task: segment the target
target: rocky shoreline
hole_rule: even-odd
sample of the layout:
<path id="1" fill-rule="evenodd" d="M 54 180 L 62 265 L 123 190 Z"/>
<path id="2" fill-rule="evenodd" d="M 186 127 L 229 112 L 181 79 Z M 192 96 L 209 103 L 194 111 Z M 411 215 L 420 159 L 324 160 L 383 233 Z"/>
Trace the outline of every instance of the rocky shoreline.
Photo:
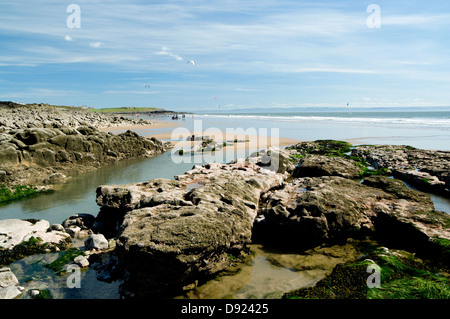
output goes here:
<path id="1" fill-rule="evenodd" d="M 353 146 L 344 142 L 329 140 L 302 142 L 287 148 L 262 150 L 244 159 L 238 159 L 227 164 L 212 163 L 194 167 L 173 179 L 155 179 L 140 183 L 125 185 L 104 185 L 97 188 L 97 204 L 101 207 L 97 215 L 77 214 L 59 224 L 51 225 L 41 220 L 3 220 L 0 224 L 0 265 L 6 266 L 13 261 L 31 254 L 60 251 L 73 251 L 73 242 L 83 240 L 85 245 L 67 262 L 83 267 L 95 266 L 100 281 L 121 281 L 120 296 L 127 298 L 174 296 L 190 290 L 232 267 L 239 267 L 239 263 L 251 256 L 249 244 L 260 243 L 300 252 L 320 247 L 369 241 L 373 244 L 352 261 L 337 265 L 331 273 L 314 287 L 285 293 L 286 298 L 306 297 L 333 298 L 367 298 L 372 291 L 360 283 L 368 276 L 361 269 L 368 266 L 367 261 L 383 264 L 388 270 L 390 265 L 385 259 L 386 251 L 404 257 L 401 261 L 416 266 L 425 272 L 423 264 L 432 265 L 433 274 L 441 273 L 436 282 L 448 284 L 450 269 L 450 215 L 436 210 L 428 194 L 408 188 L 400 179 L 418 187 L 426 186 L 427 191 L 449 194 L 449 152 L 420 150 L 405 146 Z M 23 294 L 13 277 L 5 267 L 2 272 L 9 284 L 1 283 L 0 295 L 19 297 Z M 30 135 L 15 131 L 18 141 L 21 135 L 33 137 L 34 144 L 57 145 L 54 138 L 69 139 L 70 134 L 56 134 L 40 142 L 40 134 Z M 339 282 L 343 273 L 356 281 L 354 287 L 344 287 Z M 81 126 L 77 128 L 78 137 L 94 135 L 80 133 L 91 130 L 98 134 L 94 127 Z M 123 137 L 141 140 L 128 131 Z M 331 282 L 338 287 L 334 290 L 325 289 Z M 39 128 L 39 133 L 45 134 L 47 128 Z M 93 153 L 100 158 L 102 153 Z M 110 138 L 116 137 L 105 133 Z"/>
<path id="2" fill-rule="evenodd" d="M 13 190 L 22 185 L 32 185 L 35 190 L 50 189 L 51 185 L 63 182 L 74 174 L 87 172 L 122 159 L 157 155 L 167 150 L 167 146 L 158 140 L 144 138 L 131 131 L 115 135 L 111 133 L 101 132 L 97 128 L 114 127 L 128 125 L 147 125 L 153 123 L 149 121 L 132 119 L 117 116 L 94 113 L 87 109 L 51 106 L 44 104 L 30 104 L 26 105 L 9 102 L 0 102 L 0 184 L 4 185 L 2 190 Z"/>
<path id="3" fill-rule="evenodd" d="M 431 280 L 432 284 L 448 286 L 450 263 L 450 214 L 435 210 L 429 195 L 409 188 L 400 180 L 392 178 L 392 174 L 401 169 L 387 153 L 392 151 L 393 146 L 353 146 L 337 141 L 300 142 L 288 148 L 263 150 L 248 157 L 225 164 L 213 163 L 195 167 L 172 180 L 156 179 L 137 184 L 100 186 L 97 190 L 97 204 L 101 207 L 97 216 L 85 214 L 72 216 L 60 225 L 44 225 L 42 229 L 30 230 L 31 224 L 39 226 L 46 221 L 27 221 L 9 220 L 0 225 L 0 233 L 17 232 L 18 224 L 27 224 L 29 229 L 16 236 L 5 235 L 0 239 L 1 257 L 0 264 L 6 265 L 14 259 L 28 254 L 68 249 L 70 239 L 85 240 L 84 247 L 72 262 L 84 267 L 95 264 L 99 280 L 121 281 L 120 294 L 126 298 L 135 298 L 173 296 L 188 291 L 251 256 L 249 249 L 250 243 L 260 243 L 302 251 L 319 247 L 370 241 L 371 245 L 351 261 L 337 265 L 331 273 L 314 287 L 285 293 L 285 298 L 366 298 L 377 295 L 364 284 L 368 274 L 364 270 L 372 263 L 377 263 L 389 270 L 393 261 L 417 270 L 413 278 L 408 277 L 401 268 L 396 268 L 394 276 L 382 277 L 386 285 L 399 278 L 411 280 Z M 439 185 L 436 191 L 449 188 L 444 169 L 449 163 L 445 152 L 436 152 L 400 147 L 401 152 L 414 151 L 415 156 L 407 156 L 409 166 L 413 159 L 427 157 L 427 161 L 415 161 L 414 172 L 426 171 L 436 182 L 429 185 Z M 429 161 L 434 163 L 434 170 L 430 169 Z M 351 281 L 341 280 L 344 275 Z"/>

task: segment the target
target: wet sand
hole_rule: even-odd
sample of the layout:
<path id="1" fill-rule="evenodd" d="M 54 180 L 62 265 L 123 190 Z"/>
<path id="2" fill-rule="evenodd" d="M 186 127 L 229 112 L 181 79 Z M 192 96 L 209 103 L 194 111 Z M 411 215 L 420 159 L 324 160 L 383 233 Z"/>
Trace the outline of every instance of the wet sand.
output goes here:
<path id="1" fill-rule="evenodd" d="M 210 132 L 177 132 L 175 131 L 170 133 L 163 133 L 146 135 L 146 137 L 154 137 L 160 140 L 171 141 L 175 148 L 184 148 L 191 147 L 195 145 L 201 144 L 201 141 L 194 141 L 186 140 L 188 137 L 194 134 L 198 136 L 210 136 L 215 142 L 222 143 L 227 143 L 224 149 L 232 148 L 237 149 L 260 149 L 270 147 L 282 147 L 292 145 L 301 141 L 289 138 L 264 136 L 259 135 L 237 134 L 217 131 L 213 134 Z"/>
<path id="2" fill-rule="evenodd" d="M 175 128 L 172 132 L 149 134 L 143 135 L 148 138 L 153 137 L 162 140 L 172 142 L 175 148 L 187 148 L 201 143 L 201 141 L 187 141 L 186 139 L 193 134 L 201 136 L 209 136 L 214 139 L 215 142 L 229 144 L 223 148 L 229 149 L 232 148 L 237 149 L 260 149 L 270 147 L 284 147 L 298 143 L 301 141 L 290 138 L 243 134 L 237 134 L 219 131 L 190 132 L 188 129 L 182 128 L 180 123 L 172 122 L 154 121 L 154 124 L 136 125 L 126 125 L 120 126 L 99 128 L 100 131 L 107 132 L 111 132 L 131 130 L 145 130 L 148 134 L 153 130 L 157 130 L 163 128 Z M 233 141 L 237 139 L 237 143 Z"/>

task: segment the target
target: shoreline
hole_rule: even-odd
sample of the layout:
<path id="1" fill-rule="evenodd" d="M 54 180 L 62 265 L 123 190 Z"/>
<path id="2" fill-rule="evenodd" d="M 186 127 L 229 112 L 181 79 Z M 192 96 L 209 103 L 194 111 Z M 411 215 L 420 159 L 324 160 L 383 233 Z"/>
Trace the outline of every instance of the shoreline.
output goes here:
<path id="1" fill-rule="evenodd" d="M 151 120 L 154 121 L 152 124 L 138 124 L 130 125 L 128 124 L 115 126 L 105 127 L 98 127 L 97 129 L 102 132 L 109 132 L 133 130 L 147 130 L 165 128 L 181 126 L 180 125 L 179 123 L 164 122 L 162 121 L 157 121 Z"/>
<path id="2" fill-rule="evenodd" d="M 104 127 L 98 128 L 99 131 L 106 132 L 110 132 L 125 131 L 129 130 L 134 131 L 146 130 L 150 131 L 165 128 L 181 129 L 179 132 L 174 131 L 166 133 L 156 133 L 142 135 L 146 138 L 155 138 L 164 142 L 171 142 L 174 146 L 174 148 L 180 148 L 191 147 L 195 145 L 201 144 L 201 141 L 191 141 L 185 140 L 190 136 L 194 135 L 201 136 L 210 136 L 216 142 L 224 143 L 228 141 L 230 143 L 236 139 L 241 141 L 225 147 L 230 148 L 231 145 L 235 149 L 263 148 L 268 147 L 285 147 L 304 141 L 285 137 L 274 137 L 249 134 L 236 134 L 227 132 L 217 131 L 211 132 L 207 130 L 200 132 L 192 132 L 182 126 L 182 124 L 176 122 L 172 123 L 171 122 L 155 121 L 155 124 L 133 125 L 122 125 L 111 127 Z"/>
<path id="3" fill-rule="evenodd" d="M 275 147 L 282 147 L 292 145 L 301 142 L 300 140 L 291 139 L 291 138 L 263 136 L 259 135 L 236 134 L 224 133 L 224 132 L 212 134 L 207 134 L 207 130 L 202 132 L 188 132 L 176 134 L 172 133 L 162 133 L 146 135 L 144 137 L 150 138 L 152 137 L 173 143 L 175 148 L 183 148 L 201 144 L 203 141 L 197 141 L 185 140 L 190 136 L 194 135 L 199 136 L 210 136 L 215 142 L 224 143 L 234 143 L 231 145 L 224 146 L 228 148 L 231 146 L 236 149 Z M 173 139 L 176 135 L 177 139 Z M 237 142 L 233 141 L 237 140 Z"/>

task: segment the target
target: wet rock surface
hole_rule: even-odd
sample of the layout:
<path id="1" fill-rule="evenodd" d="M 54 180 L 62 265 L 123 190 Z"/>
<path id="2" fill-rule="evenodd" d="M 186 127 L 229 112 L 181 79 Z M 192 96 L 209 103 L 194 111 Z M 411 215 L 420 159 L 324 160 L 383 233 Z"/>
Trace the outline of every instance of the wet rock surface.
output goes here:
<path id="1" fill-rule="evenodd" d="M 440 193 L 446 196 L 450 196 L 450 152 L 446 151 L 437 151 L 417 149 L 409 146 L 385 145 L 375 145 L 373 146 L 357 146 L 352 151 L 352 155 L 363 158 L 376 168 L 385 168 L 391 170 L 394 177 L 401 179 L 422 190 L 436 192 Z"/>

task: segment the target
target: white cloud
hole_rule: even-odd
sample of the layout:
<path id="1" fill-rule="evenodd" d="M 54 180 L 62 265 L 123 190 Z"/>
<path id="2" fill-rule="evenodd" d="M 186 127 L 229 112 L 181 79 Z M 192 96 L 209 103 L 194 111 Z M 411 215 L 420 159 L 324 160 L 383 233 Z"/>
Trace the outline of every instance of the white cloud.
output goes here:
<path id="1" fill-rule="evenodd" d="M 172 53 L 168 47 L 164 46 L 163 46 L 161 50 L 161 51 L 156 52 L 153 54 L 158 55 L 166 55 L 174 58 L 178 61 L 182 61 L 183 59 L 182 57 L 176 54 Z"/>
<path id="2" fill-rule="evenodd" d="M 92 42 L 88 45 L 91 47 L 95 48 L 99 48 L 103 46 L 103 43 L 101 42 Z"/>
<path id="3" fill-rule="evenodd" d="M 66 35 L 64 39 L 67 41 L 72 41 L 72 37 L 68 35 Z"/>

